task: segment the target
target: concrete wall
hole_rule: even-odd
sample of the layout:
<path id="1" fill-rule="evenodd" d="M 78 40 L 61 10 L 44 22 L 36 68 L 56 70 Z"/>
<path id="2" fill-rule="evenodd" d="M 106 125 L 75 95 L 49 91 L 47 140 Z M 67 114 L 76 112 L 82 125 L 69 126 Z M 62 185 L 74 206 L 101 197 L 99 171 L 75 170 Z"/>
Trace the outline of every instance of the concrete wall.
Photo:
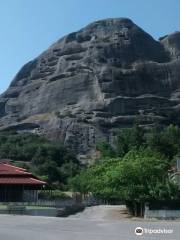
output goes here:
<path id="1" fill-rule="evenodd" d="M 24 213 L 24 215 L 39 216 L 45 216 L 52 217 L 56 217 L 58 213 L 58 209 L 54 208 L 50 209 L 26 209 Z"/>
<path id="2" fill-rule="evenodd" d="M 39 216 L 58 217 L 66 217 L 70 215 L 72 215 L 76 213 L 84 210 L 84 206 L 82 205 L 75 205 L 58 208 L 52 207 L 40 207 L 32 206 L 34 207 L 28 206 L 30 207 L 21 206 L 17 205 L 19 206 L 4 206 L 4 209 L 0 209 L 0 214 L 5 214 L 22 215 Z"/>
<path id="3" fill-rule="evenodd" d="M 144 218 L 146 219 L 151 218 L 166 219 L 173 219 L 180 218 L 180 210 L 149 210 L 149 209 L 146 205 L 145 209 Z"/>
<path id="4" fill-rule="evenodd" d="M 26 209 L 22 211 L 14 210 L 8 210 L 6 209 L 0 210 L 0 214 L 5 214 L 22 215 L 39 216 L 43 216 L 54 217 L 58 216 L 58 209 L 54 208 L 40 209 L 36 208 L 38 209 Z"/>

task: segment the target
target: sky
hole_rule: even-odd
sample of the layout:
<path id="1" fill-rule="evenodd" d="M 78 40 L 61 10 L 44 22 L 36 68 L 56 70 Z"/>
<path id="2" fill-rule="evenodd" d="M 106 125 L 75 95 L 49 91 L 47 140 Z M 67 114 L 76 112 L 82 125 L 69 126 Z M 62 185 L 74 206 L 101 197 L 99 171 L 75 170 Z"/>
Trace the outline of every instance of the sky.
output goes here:
<path id="1" fill-rule="evenodd" d="M 71 32 L 76 31 L 94 21 L 101 19 L 117 17 L 126 17 L 131 19 L 138 25 L 153 36 L 156 39 L 167 34 L 180 30 L 180 19 L 179 15 L 180 11 L 180 0 L 0 0 L 0 93 L 5 91 L 16 74 L 24 64 L 36 57 L 45 50 L 53 43 L 63 36 Z"/>

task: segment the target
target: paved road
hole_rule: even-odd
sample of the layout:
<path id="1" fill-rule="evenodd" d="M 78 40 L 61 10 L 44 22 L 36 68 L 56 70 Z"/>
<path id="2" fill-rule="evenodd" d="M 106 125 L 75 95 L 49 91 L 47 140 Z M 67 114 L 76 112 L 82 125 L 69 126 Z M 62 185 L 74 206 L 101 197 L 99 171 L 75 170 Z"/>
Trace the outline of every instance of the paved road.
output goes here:
<path id="1" fill-rule="evenodd" d="M 0 215 L 0 240 L 132 240 L 136 239 L 155 240 L 180 240 L 180 222 L 174 222 L 170 221 L 166 222 L 161 221 L 153 222 L 132 220 L 126 219 L 112 219 L 113 217 L 108 218 L 105 213 L 110 210 L 103 207 L 97 208 L 96 207 L 87 210 L 86 212 L 73 217 L 65 218 L 36 217 L 26 216 L 20 216 Z M 136 236 L 134 232 L 135 228 L 139 226 L 143 228 L 156 229 L 172 229 L 174 233 L 168 234 L 145 234 L 142 236 Z M 94 215 L 95 211 L 97 213 Z"/>

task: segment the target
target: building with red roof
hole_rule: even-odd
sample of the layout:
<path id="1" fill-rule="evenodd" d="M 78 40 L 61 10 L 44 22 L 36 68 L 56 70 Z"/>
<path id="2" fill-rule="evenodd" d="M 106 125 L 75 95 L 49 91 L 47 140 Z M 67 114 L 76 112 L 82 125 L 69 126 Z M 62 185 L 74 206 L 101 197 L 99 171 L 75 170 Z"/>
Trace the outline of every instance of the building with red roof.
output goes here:
<path id="1" fill-rule="evenodd" d="M 46 184 L 44 181 L 42 181 L 31 173 L 27 171 L 23 168 L 16 167 L 8 163 L 6 163 L 0 162 L 0 202 L 10 202 L 33 201 L 37 201 L 38 197 L 38 190 L 42 189 Z"/>

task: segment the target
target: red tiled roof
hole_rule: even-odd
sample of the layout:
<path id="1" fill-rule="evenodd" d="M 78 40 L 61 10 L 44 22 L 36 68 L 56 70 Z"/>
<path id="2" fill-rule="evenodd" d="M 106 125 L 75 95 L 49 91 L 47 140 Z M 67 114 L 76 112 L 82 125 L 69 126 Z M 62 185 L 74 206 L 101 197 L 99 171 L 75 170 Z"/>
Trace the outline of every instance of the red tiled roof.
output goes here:
<path id="1" fill-rule="evenodd" d="M 9 164 L 7 163 L 2 163 L 1 161 L 0 166 L 0 171 L 18 171 L 27 172 L 26 169 L 17 167 Z"/>
<path id="2" fill-rule="evenodd" d="M 45 182 L 32 178 L 24 178 L 20 177 L 22 178 L 8 177 L 2 177 L 4 178 L 0 178 L 0 184 L 12 184 L 10 185 L 16 184 L 31 185 L 44 185 L 45 183 Z"/>
<path id="3" fill-rule="evenodd" d="M 6 163 L 2 163 L 1 161 L 0 166 L 0 184 L 12 184 L 37 185 L 42 185 L 46 184 L 46 183 L 40 180 L 35 176 L 31 173 L 27 172 L 26 169 L 21 168 L 17 167 L 14 166 Z"/>
<path id="4" fill-rule="evenodd" d="M 12 171 L 14 170 L 8 171 L 1 171 L 0 169 L 0 176 L 5 175 L 17 175 L 26 176 L 24 175 L 29 176 L 33 175 L 32 174 L 28 172 L 18 171 Z"/>

